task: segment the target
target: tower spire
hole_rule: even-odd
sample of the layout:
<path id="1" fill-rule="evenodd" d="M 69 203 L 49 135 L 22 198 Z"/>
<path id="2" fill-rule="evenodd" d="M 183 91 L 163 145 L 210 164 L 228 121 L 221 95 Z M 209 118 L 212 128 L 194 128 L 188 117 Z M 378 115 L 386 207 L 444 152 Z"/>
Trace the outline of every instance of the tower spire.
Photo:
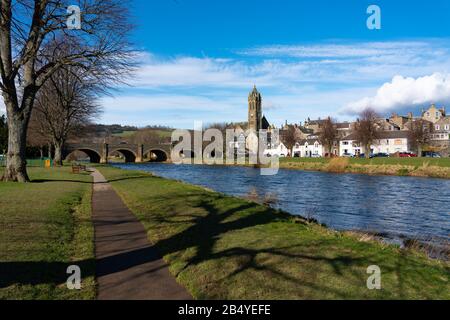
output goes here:
<path id="1" fill-rule="evenodd" d="M 258 133 L 261 128 L 262 124 L 262 100 L 261 95 L 258 91 L 256 87 L 256 85 L 254 85 L 252 92 L 250 92 L 248 101 L 249 103 L 248 113 L 249 117 L 248 119 L 249 129 L 254 131 Z"/>

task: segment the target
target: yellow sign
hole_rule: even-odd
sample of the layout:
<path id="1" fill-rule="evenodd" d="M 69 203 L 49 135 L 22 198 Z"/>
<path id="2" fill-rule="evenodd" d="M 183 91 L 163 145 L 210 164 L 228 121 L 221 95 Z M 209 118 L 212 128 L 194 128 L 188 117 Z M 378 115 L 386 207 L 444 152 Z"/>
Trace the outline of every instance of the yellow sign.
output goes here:
<path id="1" fill-rule="evenodd" d="M 51 166 L 51 160 L 45 160 L 45 168 L 50 168 Z"/>

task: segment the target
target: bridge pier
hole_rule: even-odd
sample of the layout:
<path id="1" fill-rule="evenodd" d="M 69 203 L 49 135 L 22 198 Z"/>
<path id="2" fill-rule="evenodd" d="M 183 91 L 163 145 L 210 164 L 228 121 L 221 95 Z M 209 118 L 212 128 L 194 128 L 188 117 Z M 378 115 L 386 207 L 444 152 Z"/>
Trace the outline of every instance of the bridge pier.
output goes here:
<path id="1" fill-rule="evenodd" d="M 138 163 L 140 163 L 144 162 L 144 145 L 142 144 L 137 146 L 139 147 L 138 148 L 136 154 L 137 155 L 136 158 L 135 162 Z"/>
<path id="2" fill-rule="evenodd" d="M 102 147 L 102 152 L 100 162 L 102 164 L 106 164 L 108 163 L 109 153 L 109 145 L 106 143 L 104 143 Z"/>

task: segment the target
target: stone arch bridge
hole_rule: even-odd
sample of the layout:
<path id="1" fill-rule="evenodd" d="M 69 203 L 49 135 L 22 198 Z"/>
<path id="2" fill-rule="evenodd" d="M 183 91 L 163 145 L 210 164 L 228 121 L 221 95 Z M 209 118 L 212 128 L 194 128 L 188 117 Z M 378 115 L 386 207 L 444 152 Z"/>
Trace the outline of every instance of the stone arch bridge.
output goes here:
<path id="1" fill-rule="evenodd" d="M 84 152 L 90 159 L 92 163 L 107 163 L 110 156 L 115 153 L 120 153 L 125 159 L 126 163 L 143 162 L 147 159 L 149 161 L 162 162 L 169 161 L 172 147 L 171 144 L 159 144 L 155 145 L 135 144 L 110 144 L 102 143 L 100 144 L 67 144 L 63 151 L 63 158 L 67 158 L 72 153 L 78 151 Z"/>

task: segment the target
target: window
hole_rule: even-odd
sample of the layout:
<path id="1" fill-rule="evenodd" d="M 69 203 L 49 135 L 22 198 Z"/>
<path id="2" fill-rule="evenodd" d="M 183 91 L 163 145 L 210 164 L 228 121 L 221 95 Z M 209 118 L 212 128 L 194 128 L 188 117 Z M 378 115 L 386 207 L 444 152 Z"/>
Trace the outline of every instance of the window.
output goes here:
<path id="1" fill-rule="evenodd" d="M 439 125 L 435 125 L 437 126 L 435 127 L 438 132 L 440 130 L 440 126 Z"/>
<path id="2" fill-rule="evenodd" d="M 449 125 L 445 125 L 445 130 L 450 130 L 450 126 Z"/>

